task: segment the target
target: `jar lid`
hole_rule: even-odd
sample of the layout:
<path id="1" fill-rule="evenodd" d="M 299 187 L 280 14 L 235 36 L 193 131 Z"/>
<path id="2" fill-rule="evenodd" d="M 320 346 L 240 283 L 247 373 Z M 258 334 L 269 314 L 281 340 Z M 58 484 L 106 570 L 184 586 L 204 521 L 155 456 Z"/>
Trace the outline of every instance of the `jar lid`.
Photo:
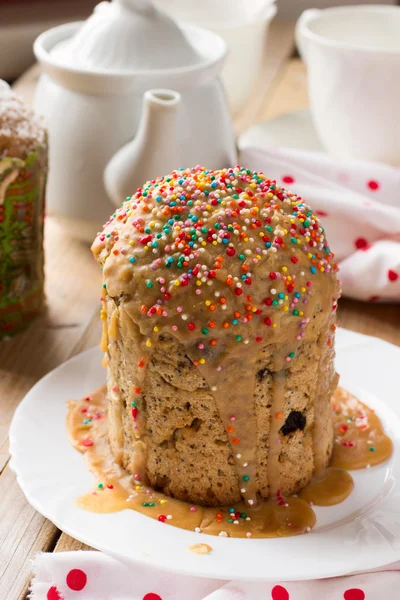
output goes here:
<path id="1" fill-rule="evenodd" d="M 15 159 L 21 159 L 25 160 L 31 152 L 37 150 L 39 146 L 46 146 L 46 132 L 41 118 L 34 114 L 34 112 L 17 96 L 6 82 L 0 79 L 0 161 L 7 157 L 13 158 L 15 167 Z M 4 161 L 2 167 L 4 171 Z"/>
<path id="2" fill-rule="evenodd" d="M 58 57 L 80 69 L 94 71 L 124 72 L 186 67 L 198 64 L 204 60 L 192 45 L 183 32 L 173 20 L 154 6 L 151 0 L 113 0 L 109 2 L 102 2 L 95 8 L 93 13 L 72 38 L 63 44 L 62 57 L 59 52 Z"/>

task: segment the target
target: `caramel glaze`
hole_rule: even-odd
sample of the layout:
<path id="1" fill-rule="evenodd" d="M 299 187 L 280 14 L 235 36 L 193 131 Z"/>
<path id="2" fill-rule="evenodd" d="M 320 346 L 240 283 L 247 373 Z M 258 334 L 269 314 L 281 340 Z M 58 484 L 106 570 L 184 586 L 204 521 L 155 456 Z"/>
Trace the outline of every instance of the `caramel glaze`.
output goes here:
<path id="1" fill-rule="evenodd" d="M 343 388 L 338 388 L 333 398 L 332 404 L 334 417 L 335 443 L 331 466 L 343 469 L 356 470 L 377 465 L 383 462 L 392 454 L 393 446 L 391 439 L 386 435 L 379 418 L 374 412 Z"/>
<path id="2" fill-rule="evenodd" d="M 77 450 L 86 454 L 89 466 L 99 483 L 93 491 L 78 498 L 76 503 L 82 508 L 93 512 L 106 513 L 131 509 L 163 522 L 188 530 L 229 537 L 252 537 L 261 538 L 289 536 L 309 532 L 316 522 L 316 516 L 310 505 L 328 506 L 342 502 L 353 490 L 353 481 L 346 469 L 361 469 L 384 462 L 392 453 L 392 442 L 386 435 L 379 419 L 374 412 L 345 390 L 338 387 L 331 401 L 335 434 L 333 456 L 331 466 L 317 473 L 311 482 L 296 496 L 283 499 L 277 491 L 268 501 L 258 502 L 253 507 L 245 506 L 243 501 L 231 507 L 209 508 L 189 504 L 167 496 L 137 482 L 116 462 L 109 445 L 107 430 L 107 388 L 102 387 L 90 396 L 78 401 L 70 401 L 67 423 L 70 440 Z"/>

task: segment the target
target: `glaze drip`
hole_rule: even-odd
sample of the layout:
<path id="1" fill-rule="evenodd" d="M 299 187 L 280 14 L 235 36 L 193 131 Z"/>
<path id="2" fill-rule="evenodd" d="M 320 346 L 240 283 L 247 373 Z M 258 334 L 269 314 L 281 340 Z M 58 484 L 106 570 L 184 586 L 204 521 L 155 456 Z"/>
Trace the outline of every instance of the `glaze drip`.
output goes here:
<path id="1" fill-rule="evenodd" d="M 237 350 L 235 348 L 227 352 L 225 357 L 220 357 L 217 364 L 199 365 L 199 369 L 207 383 L 215 400 L 221 422 L 225 425 L 239 482 L 241 496 L 246 505 L 251 506 L 257 504 L 257 450 L 255 433 L 257 428 L 256 416 L 254 402 L 255 368 L 255 357 L 249 356 L 246 362 L 241 361 Z M 220 362 L 222 366 L 223 371 L 217 370 Z"/>

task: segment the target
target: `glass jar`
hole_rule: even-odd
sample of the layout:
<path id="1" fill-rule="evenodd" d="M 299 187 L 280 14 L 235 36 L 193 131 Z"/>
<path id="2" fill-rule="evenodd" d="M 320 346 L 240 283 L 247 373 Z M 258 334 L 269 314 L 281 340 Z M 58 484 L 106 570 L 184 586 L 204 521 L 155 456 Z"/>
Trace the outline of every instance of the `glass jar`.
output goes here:
<path id="1" fill-rule="evenodd" d="M 41 311 L 44 301 L 44 278 L 43 231 L 46 179 L 48 159 L 47 133 L 39 118 L 14 94 L 5 82 L 0 81 L 0 339 L 10 336 L 25 328 Z"/>

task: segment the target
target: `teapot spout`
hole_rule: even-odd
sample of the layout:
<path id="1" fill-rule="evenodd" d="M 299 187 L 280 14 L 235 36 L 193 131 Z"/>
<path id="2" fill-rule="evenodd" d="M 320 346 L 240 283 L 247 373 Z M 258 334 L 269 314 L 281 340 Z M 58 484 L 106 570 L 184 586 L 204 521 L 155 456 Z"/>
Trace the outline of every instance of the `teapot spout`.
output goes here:
<path id="1" fill-rule="evenodd" d="M 181 159 L 177 139 L 177 115 L 181 97 L 179 93 L 169 89 L 156 89 L 146 91 L 143 97 L 142 115 L 135 138 L 123 147 L 111 158 L 104 171 L 104 182 L 107 193 L 114 204 L 119 207 L 126 198 L 131 196 L 146 182 L 168 173 L 179 168 Z"/>

